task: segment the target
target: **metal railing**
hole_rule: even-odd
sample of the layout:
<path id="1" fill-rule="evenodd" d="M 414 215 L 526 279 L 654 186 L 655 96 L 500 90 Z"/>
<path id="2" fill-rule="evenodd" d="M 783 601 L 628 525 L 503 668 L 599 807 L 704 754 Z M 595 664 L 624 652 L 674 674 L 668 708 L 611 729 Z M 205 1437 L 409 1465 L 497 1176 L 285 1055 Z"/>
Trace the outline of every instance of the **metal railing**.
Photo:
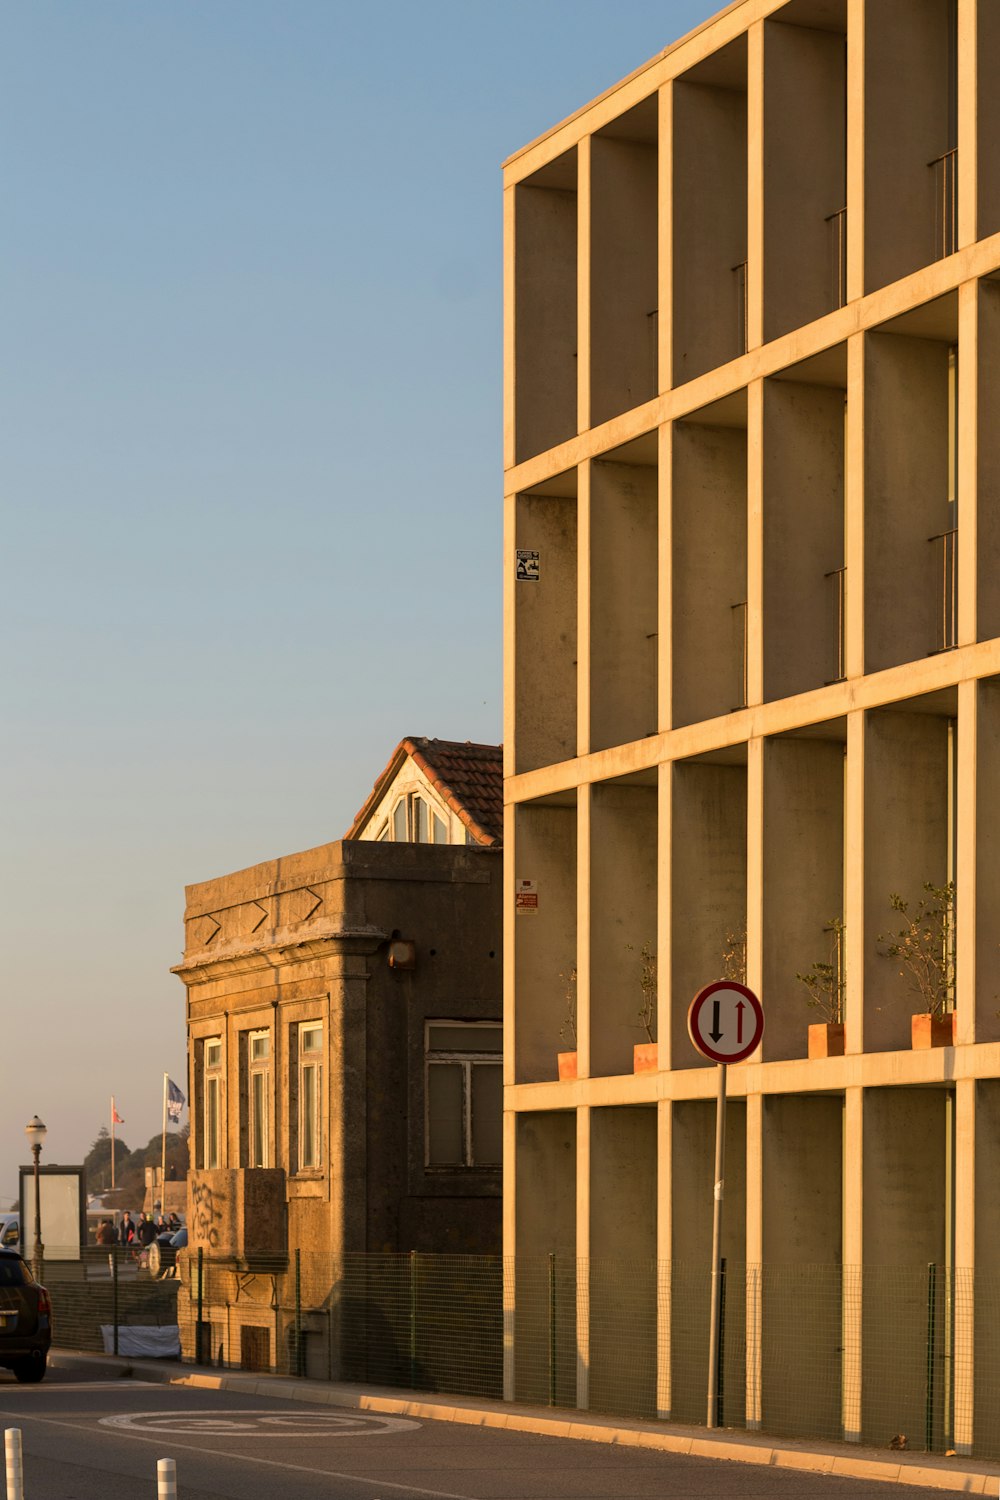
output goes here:
<path id="1" fill-rule="evenodd" d="M 836 644 L 835 675 L 828 680 L 828 684 L 844 681 L 846 676 L 846 564 L 824 574 L 825 579 L 834 580 L 836 619 Z"/>
<path id="2" fill-rule="evenodd" d="M 958 629 L 957 610 L 958 606 L 957 571 L 958 562 L 957 545 L 957 526 L 928 537 L 929 545 L 941 544 L 941 609 L 939 642 L 932 650 L 931 655 L 955 648 L 958 642 Z"/>
<path id="3" fill-rule="evenodd" d="M 927 166 L 936 175 L 935 204 L 935 256 L 940 258 L 954 253 L 958 245 L 957 147 L 953 147 L 930 161 Z"/>
<path id="4" fill-rule="evenodd" d="M 847 207 L 845 206 L 824 218 L 826 223 L 832 225 L 835 245 L 836 284 L 837 308 L 845 306 L 847 299 L 847 248 L 846 239 Z"/>

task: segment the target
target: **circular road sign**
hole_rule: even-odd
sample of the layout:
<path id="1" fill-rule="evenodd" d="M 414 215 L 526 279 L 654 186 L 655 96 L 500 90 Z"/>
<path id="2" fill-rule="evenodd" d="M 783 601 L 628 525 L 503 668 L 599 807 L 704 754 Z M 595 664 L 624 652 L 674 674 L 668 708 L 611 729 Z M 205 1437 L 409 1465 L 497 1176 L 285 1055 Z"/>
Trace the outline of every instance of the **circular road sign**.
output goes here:
<path id="1" fill-rule="evenodd" d="M 694 998 L 688 1011 L 688 1031 L 695 1049 L 716 1063 L 738 1063 L 749 1057 L 759 1045 L 764 1029 L 763 1009 L 757 996 L 745 985 L 732 981 L 718 981 L 703 988 Z"/>

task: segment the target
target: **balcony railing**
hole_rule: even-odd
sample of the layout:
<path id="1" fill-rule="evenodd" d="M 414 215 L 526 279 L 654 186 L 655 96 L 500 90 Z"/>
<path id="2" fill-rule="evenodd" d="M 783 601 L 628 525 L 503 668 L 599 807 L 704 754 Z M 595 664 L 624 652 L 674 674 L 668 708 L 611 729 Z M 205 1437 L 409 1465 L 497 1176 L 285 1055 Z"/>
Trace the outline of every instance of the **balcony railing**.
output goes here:
<path id="1" fill-rule="evenodd" d="M 941 567 L 941 607 L 939 644 L 932 648 L 932 654 L 952 649 L 958 644 L 957 617 L 957 528 L 953 527 L 928 538 L 929 545 L 940 545 Z"/>

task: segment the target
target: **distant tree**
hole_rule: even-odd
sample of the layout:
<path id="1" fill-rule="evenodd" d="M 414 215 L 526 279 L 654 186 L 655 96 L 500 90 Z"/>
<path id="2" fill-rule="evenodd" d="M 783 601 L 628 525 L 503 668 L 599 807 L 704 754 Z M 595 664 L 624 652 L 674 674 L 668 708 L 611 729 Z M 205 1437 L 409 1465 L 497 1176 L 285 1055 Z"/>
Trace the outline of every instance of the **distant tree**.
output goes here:
<path id="1" fill-rule="evenodd" d="M 133 1213 L 141 1208 L 146 1189 L 145 1173 L 147 1167 L 160 1167 L 163 1137 L 159 1131 L 148 1141 L 147 1145 L 130 1153 L 120 1170 L 116 1167 L 116 1205 L 121 1208 L 128 1207 Z M 183 1131 L 166 1132 L 166 1167 L 168 1180 L 184 1181 L 188 1168 L 188 1131 L 186 1125 Z"/>
<path id="2" fill-rule="evenodd" d="M 92 1192 L 101 1192 L 110 1188 L 111 1182 L 111 1138 L 107 1127 L 102 1125 L 84 1161 L 87 1177 L 87 1189 Z M 131 1153 L 124 1141 L 116 1137 L 114 1145 L 114 1156 L 116 1181 Z"/>

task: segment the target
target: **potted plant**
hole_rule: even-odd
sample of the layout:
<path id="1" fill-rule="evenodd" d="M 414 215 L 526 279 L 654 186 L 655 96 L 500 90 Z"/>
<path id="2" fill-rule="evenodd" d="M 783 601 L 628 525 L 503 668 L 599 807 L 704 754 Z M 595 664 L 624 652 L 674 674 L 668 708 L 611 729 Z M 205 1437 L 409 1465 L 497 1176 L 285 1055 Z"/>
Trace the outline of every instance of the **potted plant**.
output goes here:
<path id="1" fill-rule="evenodd" d="M 903 921 L 897 932 L 878 935 L 879 952 L 898 965 L 898 973 L 920 998 L 922 1009 L 911 1019 L 911 1045 L 915 1049 L 954 1045 L 955 953 L 954 936 L 955 884 L 952 880 L 941 887 L 925 881 L 922 895 L 914 907 L 897 893 L 890 893 L 890 905 Z"/>
<path id="2" fill-rule="evenodd" d="M 808 1026 L 807 1054 L 810 1059 L 845 1055 L 844 1004 L 844 940 L 845 924 L 841 918 L 835 917 L 828 922 L 824 930 L 830 936 L 830 952 L 828 960 L 815 962 L 803 973 L 797 973 L 796 978 L 807 990 L 806 1003 L 820 1013 L 822 1020 Z"/>
<path id="3" fill-rule="evenodd" d="M 634 1045 L 633 1052 L 633 1069 L 635 1074 L 658 1070 L 658 1048 L 655 1036 L 657 1008 L 657 959 L 651 943 L 647 940 L 639 951 L 640 966 L 639 979 L 641 1000 L 637 1014 L 639 1025 L 646 1035 L 646 1041 Z M 635 951 L 631 944 L 626 944 L 627 949 L 630 953 Z"/>
<path id="4" fill-rule="evenodd" d="M 560 975 L 565 987 L 566 1014 L 559 1033 L 563 1039 L 571 1041 L 573 1050 L 557 1052 L 558 1077 L 560 1081 L 575 1079 L 577 1075 L 577 966 L 574 962 L 569 971 Z"/>

